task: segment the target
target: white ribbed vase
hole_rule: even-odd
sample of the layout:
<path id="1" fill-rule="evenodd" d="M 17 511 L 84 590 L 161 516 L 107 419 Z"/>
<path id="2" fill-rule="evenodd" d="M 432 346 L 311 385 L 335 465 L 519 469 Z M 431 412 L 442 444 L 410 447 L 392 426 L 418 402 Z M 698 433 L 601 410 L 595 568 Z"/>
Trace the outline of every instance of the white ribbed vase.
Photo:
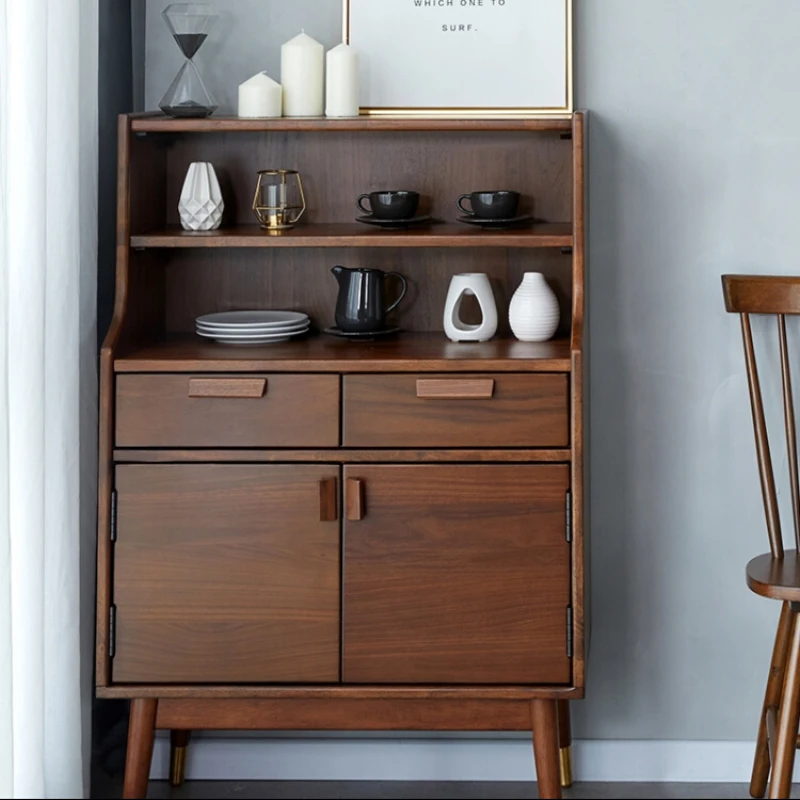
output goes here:
<path id="1" fill-rule="evenodd" d="M 220 187 L 213 165 L 207 162 L 194 162 L 189 167 L 184 183 L 179 203 L 179 213 L 183 228 L 190 231 L 210 231 L 220 227 L 225 206 Z"/>
<path id="2" fill-rule="evenodd" d="M 529 272 L 524 274 L 523 280 L 512 299 L 509 310 L 509 323 L 514 334 L 521 342 L 542 342 L 551 339 L 557 330 L 560 319 L 560 310 L 556 296 L 541 273 Z"/>

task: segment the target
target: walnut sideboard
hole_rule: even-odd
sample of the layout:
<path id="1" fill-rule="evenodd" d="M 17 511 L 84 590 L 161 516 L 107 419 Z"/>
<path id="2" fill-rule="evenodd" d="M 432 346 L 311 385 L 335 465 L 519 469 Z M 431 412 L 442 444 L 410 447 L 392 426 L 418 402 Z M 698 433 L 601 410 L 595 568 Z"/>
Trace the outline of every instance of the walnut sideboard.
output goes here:
<path id="1" fill-rule="evenodd" d="M 116 305 L 112 325 L 102 348 L 97 619 L 97 696 L 132 700 L 124 796 L 146 795 L 155 728 L 172 731 L 174 782 L 181 782 L 190 730 L 531 730 L 541 797 L 557 797 L 570 779 L 568 701 L 583 697 L 588 631 L 584 481 L 585 113 L 563 119 L 391 119 L 172 120 L 156 114 L 120 117 Z M 318 329 L 331 325 L 337 286 L 329 271 L 336 264 L 396 269 L 409 279 L 409 299 L 396 321 L 404 331 L 391 340 L 354 343 L 316 333 L 283 345 L 237 348 L 204 343 L 192 333 L 196 315 L 241 307 L 306 310 Z M 559 297 L 563 321 L 554 341 L 536 345 L 514 341 L 505 322 L 489 343 L 453 344 L 442 334 L 442 313 L 450 276 L 464 271 L 489 273 L 502 316 L 526 271 L 543 272 Z M 417 188 L 435 218 L 453 221 L 459 194 L 488 187 L 516 189 L 532 200 L 538 222 L 530 228 L 486 231 L 449 222 L 409 231 L 378 231 L 353 223 L 355 198 L 364 190 Z M 301 170 L 309 201 L 308 215 L 291 233 L 269 237 L 250 221 L 256 170 L 277 167 Z M 212 161 L 220 176 L 228 209 L 222 230 L 192 235 L 177 228 L 177 199 L 190 162 Z"/>

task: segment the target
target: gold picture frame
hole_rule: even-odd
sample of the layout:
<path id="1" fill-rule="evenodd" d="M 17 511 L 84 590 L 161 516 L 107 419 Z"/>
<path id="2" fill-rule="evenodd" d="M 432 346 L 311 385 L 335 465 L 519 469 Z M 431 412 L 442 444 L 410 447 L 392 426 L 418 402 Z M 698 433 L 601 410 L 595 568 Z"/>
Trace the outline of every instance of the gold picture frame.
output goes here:
<path id="1" fill-rule="evenodd" d="M 571 117 L 573 112 L 573 0 L 564 0 L 566 17 L 566 63 L 564 67 L 566 104 L 562 107 L 408 107 L 362 107 L 359 114 L 367 116 L 397 116 L 463 118 L 512 118 L 517 117 L 534 118 L 538 117 L 547 118 Z M 351 23 L 351 0 L 342 0 L 343 10 L 343 41 L 350 45 Z"/>

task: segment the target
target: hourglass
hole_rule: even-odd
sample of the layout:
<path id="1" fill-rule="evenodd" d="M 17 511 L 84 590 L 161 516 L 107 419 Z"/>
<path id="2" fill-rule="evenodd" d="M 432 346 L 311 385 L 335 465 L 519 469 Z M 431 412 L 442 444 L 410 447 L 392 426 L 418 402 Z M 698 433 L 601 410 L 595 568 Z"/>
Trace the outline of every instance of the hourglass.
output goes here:
<path id="1" fill-rule="evenodd" d="M 160 104 L 161 111 L 172 117 L 206 117 L 214 113 L 218 106 L 210 93 L 206 88 L 192 59 L 203 44 L 219 16 L 215 9 L 207 3 L 173 3 L 164 10 L 162 15 L 186 61 L 167 91 Z"/>

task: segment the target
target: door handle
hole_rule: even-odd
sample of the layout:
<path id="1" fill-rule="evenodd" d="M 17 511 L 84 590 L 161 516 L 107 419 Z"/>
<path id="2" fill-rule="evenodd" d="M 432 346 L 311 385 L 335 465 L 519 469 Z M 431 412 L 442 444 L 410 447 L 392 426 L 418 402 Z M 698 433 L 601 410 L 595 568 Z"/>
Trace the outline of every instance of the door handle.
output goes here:
<path id="1" fill-rule="evenodd" d="M 336 521 L 338 519 L 337 498 L 337 479 L 333 477 L 323 479 L 319 481 L 320 504 L 320 522 Z"/>
<path id="2" fill-rule="evenodd" d="M 416 394 L 418 398 L 425 399 L 491 399 L 493 395 L 495 382 L 493 379 L 417 379 Z"/>
<path id="3" fill-rule="evenodd" d="M 364 518 L 365 510 L 365 489 L 363 480 L 355 478 L 348 478 L 346 481 L 345 496 L 346 504 L 346 519 L 349 521 L 359 521 Z"/>
<path id="4" fill-rule="evenodd" d="M 190 378 L 189 383 L 189 398 L 234 398 L 257 399 L 263 397 L 267 390 L 267 379 L 263 378 Z"/>

